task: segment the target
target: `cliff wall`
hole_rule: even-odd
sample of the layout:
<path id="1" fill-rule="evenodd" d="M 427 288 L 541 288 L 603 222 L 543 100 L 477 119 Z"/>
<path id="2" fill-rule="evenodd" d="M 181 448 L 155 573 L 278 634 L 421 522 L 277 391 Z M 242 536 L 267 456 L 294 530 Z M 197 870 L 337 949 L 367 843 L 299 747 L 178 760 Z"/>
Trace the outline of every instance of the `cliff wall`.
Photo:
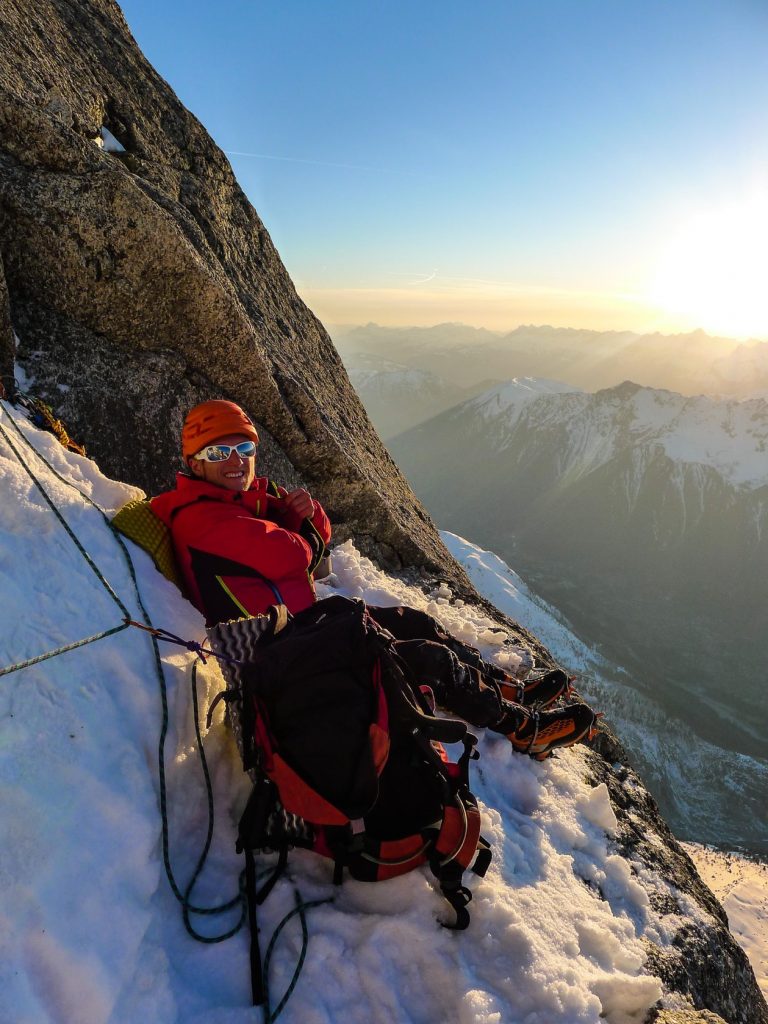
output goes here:
<path id="1" fill-rule="evenodd" d="M 306 483 L 329 510 L 339 540 L 354 534 L 359 547 L 391 568 L 417 564 L 436 569 L 470 594 L 470 583 L 445 550 L 433 526 L 371 426 L 324 328 L 298 296 L 261 220 L 240 189 L 225 156 L 142 56 L 117 5 L 109 0 L 5 0 L 0 13 L 0 251 L 18 344 L 16 360 L 44 398 L 107 471 L 153 492 L 168 486 L 178 468 L 178 435 L 185 410 L 200 399 L 225 396 L 243 404 L 263 429 L 262 466 L 279 479 Z M 0 373 L 9 373 L 9 344 L 0 303 Z M 103 128 L 121 144 L 119 152 L 112 139 L 102 145 Z"/>

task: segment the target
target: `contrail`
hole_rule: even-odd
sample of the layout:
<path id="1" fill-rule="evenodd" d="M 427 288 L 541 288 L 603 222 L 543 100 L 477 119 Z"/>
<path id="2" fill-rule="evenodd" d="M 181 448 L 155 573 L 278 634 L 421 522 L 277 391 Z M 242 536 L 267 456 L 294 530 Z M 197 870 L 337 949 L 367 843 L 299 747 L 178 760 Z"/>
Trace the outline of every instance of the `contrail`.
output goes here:
<path id="1" fill-rule="evenodd" d="M 437 277 L 437 271 L 435 268 L 430 275 L 418 280 L 410 282 L 410 285 L 418 285 L 429 282 L 433 280 Z"/>
<path id="2" fill-rule="evenodd" d="M 236 156 L 282 162 L 290 162 L 313 166 L 320 166 L 363 171 L 408 177 L 419 178 L 424 177 L 405 171 L 397 171 L 386 168 L 367 165 L 359 165 L 347 163 L 325 161 L 319 160 L 241 151 L 222 150 L 227 156 Z"/>
<path id="3" fill-rule="evenodd" d="M 424 276 L 424 272 L 387 272 L 385 276 L 400 278 L 410 278 L 417 274 L 417 279 L 404 282 L 409 286 L 418 285 L 432 281 L 437 277 L 438 273 L 436 268 L 429 274 Z"/>

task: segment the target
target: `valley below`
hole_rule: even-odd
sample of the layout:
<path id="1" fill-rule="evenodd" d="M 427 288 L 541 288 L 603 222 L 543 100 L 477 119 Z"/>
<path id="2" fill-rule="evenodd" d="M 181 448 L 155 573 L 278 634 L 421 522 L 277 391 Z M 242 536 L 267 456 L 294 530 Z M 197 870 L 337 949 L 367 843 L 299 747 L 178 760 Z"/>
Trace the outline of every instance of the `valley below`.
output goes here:
<path id="1" fill-rule="evenodd" d="M 553 379 L 517 377 L 495 384 L 387 438 L 388 449 L 439 526 L 497 554 L 570 629 L 596 658 L 586 671 L 549 646 L 565 666 L 587 674 L 585 683 L 613 724 L 681 838 L 768 855 L 768 831 L 763 810 L 768 803 L 768 724 L 763 709 L 768 657 L 764 620 L 768 599 L 768 402 L 761 396 L 687 395 L 626 380 L 595 392 Z M 389 425 L 446 401 L 447 387 L 433 390 L 449 363 L 446 344 L 436 352 L 433 375 L 424 373 L 429 348 L 395 336 L 387 352 L 400 369 L 370 370 L 376 359 L 368 331 L 367 374 L 357 387 L 375 423 L 386 405 Z M 489 370 L 499 371 L 500 342 L 485 339 L 476 352 L 474 372 L 464 362 L 464 389 L 478 387 Z M 420 370 L 415 391 L 396 390 L 408 361 Z M 690 338 L 687 347 L 721 348 L 724 343 Z M 729 362 L 721 351 L 716 366 Z M 615 373 L 625 368 L 616 357 Z"/>

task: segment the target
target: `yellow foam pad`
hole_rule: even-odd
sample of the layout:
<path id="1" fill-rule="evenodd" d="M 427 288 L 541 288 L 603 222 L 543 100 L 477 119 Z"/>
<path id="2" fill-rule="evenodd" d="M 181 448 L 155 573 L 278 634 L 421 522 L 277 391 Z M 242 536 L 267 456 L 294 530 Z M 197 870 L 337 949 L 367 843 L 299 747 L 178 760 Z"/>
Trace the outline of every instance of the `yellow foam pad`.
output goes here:
<path id="1" fill-rule="evenodd" d="M 112 521 L 112 525 L 121 533 L 144 549 L 150 555 L 159 571 L 182 591 L 184 589 L 176 561 L 170 531 L 166 525 L 158 518 L 152 510 L 148 499 L 134 499 L 119 509 Z"/>

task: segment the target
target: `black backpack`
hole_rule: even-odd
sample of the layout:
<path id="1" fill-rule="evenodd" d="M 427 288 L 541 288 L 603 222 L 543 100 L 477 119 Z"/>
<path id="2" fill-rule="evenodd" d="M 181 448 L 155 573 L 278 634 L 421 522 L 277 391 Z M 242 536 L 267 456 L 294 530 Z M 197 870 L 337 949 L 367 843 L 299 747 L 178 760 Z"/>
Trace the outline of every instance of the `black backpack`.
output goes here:
<path id="1" fill-rule="evenodd" d="M 340 884 L 345 867 L 356 879 L 379 882 L 428 863 L 456 917 L 446 928 L 465 929 L 471 892 L 462 883 L 465 869 L 484 876 L 491 859 L 490 845 L 480 836 L 480 814 L 469 784 L 469 761 L 476 758 L 476 740 L 463 722 L 435 717 L 429 692 L 414 679 L 397 652 L 397 642 L 372 619 L 362 601 L 333 596 L 292 617 L 283 606 L 272 607 L 267 615 L 221 624 L 207 630 L 211 645 L 220 657 L 228 688 L 223 694 L 246 769 L 255 783 L 238 828 L 238 851 L 245 854 L 251 940 L 254 1003 L 262 1002 L 263 994 L 255 909 L 267 896 L 285 865 L 291 846 L 307 848 L 334 861 L 334 882 Z M 257 851 L 278 851 L 278 865 L 267 883 L 257 892 L 253 854 Z M 456 763 L 448 759 L 442 744 L 461 742 L 464 750 Z"/>

